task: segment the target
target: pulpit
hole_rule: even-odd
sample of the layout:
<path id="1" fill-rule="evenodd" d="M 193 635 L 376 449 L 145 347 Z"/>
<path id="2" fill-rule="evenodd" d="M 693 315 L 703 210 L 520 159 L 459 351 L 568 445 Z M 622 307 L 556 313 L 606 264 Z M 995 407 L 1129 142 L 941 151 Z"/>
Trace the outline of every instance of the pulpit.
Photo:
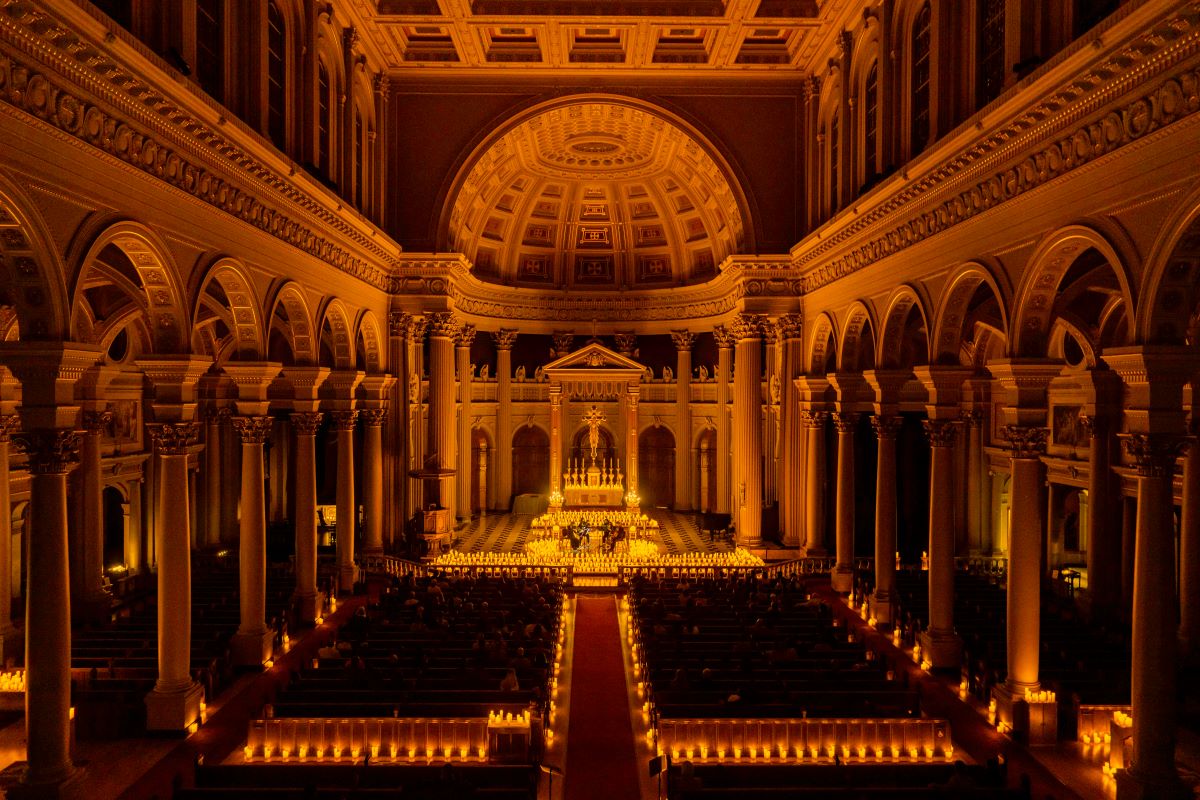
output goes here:
<path id="1" fill-rule="evenodd" d="M 450 510 L 445 508 L 431 508 L 421 511 L 423 527 L 423 537 L 426 543 L 426 552 L 433 554 L 440 553 L 449 549 L 454 528 Z"/>

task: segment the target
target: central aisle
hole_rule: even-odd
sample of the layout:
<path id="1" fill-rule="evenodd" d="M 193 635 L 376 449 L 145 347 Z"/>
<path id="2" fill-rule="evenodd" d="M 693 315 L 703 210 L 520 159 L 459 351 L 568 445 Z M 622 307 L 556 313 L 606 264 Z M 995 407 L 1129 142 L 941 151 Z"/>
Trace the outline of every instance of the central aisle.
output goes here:
<path id="1" fill-rule="evenodd" d="M 639 797 L 638 764 L 633 740 L 616 602 L 612 596 L 594 597 L 580 596 L 577 603 L 566 765 L 566 800 L 608 800 Z"/>

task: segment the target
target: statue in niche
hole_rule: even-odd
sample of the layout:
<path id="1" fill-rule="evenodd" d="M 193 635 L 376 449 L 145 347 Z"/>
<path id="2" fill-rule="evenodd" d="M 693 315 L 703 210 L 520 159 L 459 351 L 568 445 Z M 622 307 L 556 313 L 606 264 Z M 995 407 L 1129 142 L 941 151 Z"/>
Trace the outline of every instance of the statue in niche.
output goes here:
<path id="1" fill-rule="evenodd" d="M 769 385 L 769 391 L 770 403 L 777 406 L 780 402 L 781 396 L 781 386 L 779 378 L 777 374 L 772 374 Z"/>
<path id="2" fill-rule="evenodd" d="M 490 377 L 490 364 L 485 363 L 481 367 L 479 372 L 479 376 L 480 380 L 488 380 Z"/>
<path id="3" fill-rule="evenodd" d="M 709 371 L 707 367 L 701 364 L 698 368 L 698 374 L 700 382 L 705 382 L 709 380 Z"/>
<path id="4" fill-rule="evenodd" d="M 515 380 L 518 382 L 524 382 L 526 379 L 526 371 L 524 365 L 521 365 L 516 368 L 515 375 Z"/>
<path id="5" fill-rule="evenodd" d="M 673 370 L 668 366 L 664 366 L 663 371 L 663 381 L 669 383 L 674 381 L 674 377 Z"/>

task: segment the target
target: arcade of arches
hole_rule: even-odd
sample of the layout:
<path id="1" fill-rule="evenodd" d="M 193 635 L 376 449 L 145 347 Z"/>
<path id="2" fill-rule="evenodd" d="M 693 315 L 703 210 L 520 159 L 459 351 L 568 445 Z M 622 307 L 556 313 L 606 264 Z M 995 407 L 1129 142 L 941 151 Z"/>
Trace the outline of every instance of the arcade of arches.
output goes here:
<path id="1" fill-rule="evenodd" d="M 360 786 L 352 767 L 372 752 L 368 792 L 459 781 L 504 797 L 591 797 L 606 759 L 631 761 L 629 796 L 656 797 L 643 762 L 663 755 L 673 798 L 820 791 L 836 765 L 843 785 L 1000 796 L 1186 798 L 1200 771 L 1200 692 L 1186 676 L 1200 658 L 1200 424 L 1200 3 L 1195 0 L 870 0 L 596 3 L 255 0 L 0 0 L 0 710 L 0 789 L 14 797 L 241 797 L 267 786 L 312 790 L 317 772 L 236 770 L 242 761 L 322 760 L 321 793 Z M 813 736 L 825 717 L 870 719 L 875 739 L 842 730 L 800 743 L 753 740 L 733 715 Z M 939 743 L 911 746 L 899 723 L 935 731 Z M 451 738 L 413 746 L 415 719 Z M 140 760 L 109 749 L 129 739 L 147 747 Z M 539 763 L 567 774 L 552 790 Z"/>

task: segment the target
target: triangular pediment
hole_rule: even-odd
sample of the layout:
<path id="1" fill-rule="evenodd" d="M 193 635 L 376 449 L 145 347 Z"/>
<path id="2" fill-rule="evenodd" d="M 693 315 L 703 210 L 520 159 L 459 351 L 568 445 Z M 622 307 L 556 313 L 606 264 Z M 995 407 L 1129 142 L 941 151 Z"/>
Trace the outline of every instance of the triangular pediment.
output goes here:
<path id="1" fill-rule="evenodd" d="M 628 370 L 632 372 L 642 373 L 646 370 L 643 365 L 631 358 L 614 351 L 597 342 L 592 342 L 577 350 L 559 358 L 544 367 L 547 373 L 557 370 L 595 370 L 599 371 Z"/>

